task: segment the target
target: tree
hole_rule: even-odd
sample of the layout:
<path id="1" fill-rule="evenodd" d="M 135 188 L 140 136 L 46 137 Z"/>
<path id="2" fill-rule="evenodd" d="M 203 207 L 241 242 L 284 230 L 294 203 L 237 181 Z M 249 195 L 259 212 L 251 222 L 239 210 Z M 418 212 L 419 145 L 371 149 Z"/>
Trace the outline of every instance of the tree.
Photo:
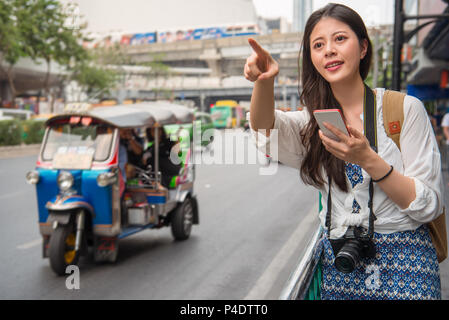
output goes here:
<path id="1" fill-rule="evenodd" d="M 127 74 L 119 67 L 121 66 L 130 64 L 130 60 L 129 56 L 125 54 L 120 46 L 116 45 L 117 46 L 105 47 L 98 47 L 87 51 L 88 58 L 77 62 L 71 69 L 72 73 L 70 79 L 76 81 L 88 96 L 88 99 L 102 98 L 109 94 L 111 89 L 113 89 L 119 82 L 123 82 L 124 76 Z"/>
<path id="2" fill-rule="evenodd" d="M 28 10 L 34 13 L 30 15 L 30 19 L 22 28 L 23 35 L 29 47 L 33 48 L 30 55 L 36 63 L 39 59 L 43 59 L 47 65 L 47 70 L 43 85 L 46 97 L 52 96 L 50 104 L 52 113 L 55 98 L 50 89 L 51 61 L 55 62 L 64 67 L 69 71 L 71 65 L 84 61 L 88 59 L 88 55 L 81 43 L 84 39 L 82 32 L 85 29 L 86 25 L 71 26 L 66 23 L 70 17 L 66 9 L 57 0 L 21 0 L 22 5 L 26 5 Z M 60 78 L 61 83 L 64 80 Z"/>
<path id="3" fill-rule="evenodd" d="M 91 62 L 87 61 L 84 61 L 76 65 L 76 69 L 71 76 L 71 79 L 77 82 L 83 90 L 88 96 L 89 99 L 100 98 L 109 93 L 109 90 L 116 84 L 118 77 L 117 72 L 98 66 Z"/>
<path id="4" fill-rule="evenodd" d="M 69 71 L 70 65 L 88 59 L 87 51 L 82 47 L 81 43 L 84 39 L 82 32 L 86 25 L 80 25 L 75 28 L 66 23 L 70 17 L 63 6 L 56 0 L 1 0 L 0 5 L 0 61 L 4 61 L 6 65 L 0 65 L 0 71 L 6 75 L 11 89 L 13 105 L 17 92 L 14 80 L 14 67 L 22 57 L 29 57 L 37 64 L 43 59 L 47 65 L 47 71 L 43 83 L 44 90 L 47 97 L 51 96 L 50 87 L 51 63 L 55 62 L 64 67 Z M 52 96 L 51 107 L 53 107 L 54 96 Z"/>
<path id="5" fill-rule="evenodd" d="M 10 88 L 12 96 L 12 103 L 14 107 L 17 91 L 15 86 L 13 69 L 21 57 L 25 57 L 32 50 L 27 45 L 22 36 L 21 29 L 23 25 L 20 21 L 27 18 L 27 11 L 19 6 L 19 0 L 2 0 L 0 3 L 0 70 L 7 78 Z"/>
<path id="6" fill-rule="evenodd" d="M 170 67 L 162 62 L 163 60 L 163 54 L 154 54 L 150 56 L 151 61 L 142 64 L 142 65 L 150 68 L 150 72 L 146 75 L 148 79 L 152 78 L 156 78 L 156 80 L 161 76 L 166 79 L 170 74 Z M 159 100 L 161 94 L 164 99 L 171 99 L 173 94 L 174 93 L 170 90 L 157 87 L 152 90 L 155 92 L 155 100 Z"/>

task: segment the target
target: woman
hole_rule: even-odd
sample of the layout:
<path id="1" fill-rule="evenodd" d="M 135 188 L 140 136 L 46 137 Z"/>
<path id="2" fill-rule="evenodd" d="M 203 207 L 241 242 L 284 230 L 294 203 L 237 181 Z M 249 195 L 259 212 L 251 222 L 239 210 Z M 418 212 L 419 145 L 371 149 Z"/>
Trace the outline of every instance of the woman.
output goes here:
<path id="1" fill-rule="evenodd" d="M 274 81 L 279 69 L 275 60 L 253 39 L 248 40 L 254 52 L 247 60 L 244 70 L 245 77 L 254 84 L 249 116 L 251 129 L 259 148 L 264 148 L 270 144 L 270 130 L 274 129 L 278 136 L 277 153 L 270 156 L 285 164 L 298 169 L 304 182 L 318 188 L 323 196 L 320 218 L 325 234 L 321 242 L 323 246 L 322 260 L 323 274 L 321 291 L 322 299 L 440 299 L 440 281 L 437 257 L 425 224 L 435 219 L 442 210 L 442 185 L 440 156 L 435 137 L 424 107 L 418 99 L 407 95 L 404 101 L 404 121 L 401 133 L 401 152 L 387 135 L 383 126 L 382 115 L 382 100 L 384 89 L 374 90 L 377 119 L 377 153 L 373 150 L 364 134 L 363 117 L 365 83 L 371 62 L 372 48 L 364 23 L 357 13 L 344 5 L 330 4 L 314 12 L 307 21 L 302 42 L 302 59 L 300 76 L 302 85 L 300 100 L 307 108 L 303 111 L 285 113 L 274 109 Z M 375 217 L 373 241 L 376 254 L 361 258 L 354 271 L 346 274 L 337 270 L 334 263 L 335 255 L 331 241 L 344 238 L 349 230 L 362 227 L 365 231 L 369 226 L 369 187 L 371 178 L 374 182 L 373 209 Z M 325 126 L 340 138 L 339 142 L 324 136 L 313 116 L 313 110 L 341 108 L 350 136 L 346 135 L 329 124 Z M 330 234 L 326 227 L 326 216 L 328 199 L 331 215 Z"/>

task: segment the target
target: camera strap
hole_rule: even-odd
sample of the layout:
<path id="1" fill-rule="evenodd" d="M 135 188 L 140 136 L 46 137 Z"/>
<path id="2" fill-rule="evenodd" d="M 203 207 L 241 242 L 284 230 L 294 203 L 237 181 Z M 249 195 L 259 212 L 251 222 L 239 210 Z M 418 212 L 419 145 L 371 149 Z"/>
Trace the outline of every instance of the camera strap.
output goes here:
<path id="1" fill-rule="evenodd" d="M 377 153 L 377 118 L 376 114 L 377 110 L 376 105 L 376 98 L 372 90 L 364 83 L 364 101 L 363 105 L 364 121 L 364 133 L 369 142 L 372 149 Z M 374 191 L 373 182 L 372 178 L 370 178 L 369 191 L 369 197 L 368 206 L 370 211 L 369 218 L 369 223 L 368 232 L 369 238 L 372 238 L 374 234 L 374 222 L 376 219 L 373 209 L 373 195 Z M 328 177 L 328 196 L 327 211 L 325 225 L 328 231 L 328 238 L 330 237 L 331 223 L 332 200 L 331 199 L 331 186 L 332 180 L 330 174 Z"/>

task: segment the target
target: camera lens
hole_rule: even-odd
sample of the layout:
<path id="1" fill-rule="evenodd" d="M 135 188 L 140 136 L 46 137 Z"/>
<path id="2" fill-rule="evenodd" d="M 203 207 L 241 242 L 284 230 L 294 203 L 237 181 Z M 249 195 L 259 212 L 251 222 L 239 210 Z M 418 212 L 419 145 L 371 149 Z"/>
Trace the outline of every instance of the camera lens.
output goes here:
<path id="1" fill-rule="evenodd" d="M 351 239 L 346 242 L 338 253 L 335 258 L 335 266 L 338 271 L 345 273 L 350 273 L 354 270 L 356 266 L 359 261 L 363 244 L 357 239 Z"/>

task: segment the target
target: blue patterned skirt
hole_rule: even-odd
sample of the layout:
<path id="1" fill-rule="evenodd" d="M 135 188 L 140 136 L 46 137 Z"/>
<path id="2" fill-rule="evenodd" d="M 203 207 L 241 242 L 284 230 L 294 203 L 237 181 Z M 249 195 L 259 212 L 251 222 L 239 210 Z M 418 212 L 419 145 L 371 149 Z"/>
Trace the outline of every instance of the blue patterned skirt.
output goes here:
<path id="1" fill-rule="evenodd" d="M 417 300 L 441 299 L 441 288 L 438 262 L 435 249 L 432 243 L 427 226 L 424 225 L 413 231 L 398 232 L 391 234 L 374 233 L 374 242 L 376 246 L 376 258 L 362 258 L 353 273 L 346 274 L 339 272 L 334 265 L 334 252 L 325 232 L 321 242 L 323 247 L 321 259 L 323 274 L 321 286 L 321 299 L 326 300 Z"/>

